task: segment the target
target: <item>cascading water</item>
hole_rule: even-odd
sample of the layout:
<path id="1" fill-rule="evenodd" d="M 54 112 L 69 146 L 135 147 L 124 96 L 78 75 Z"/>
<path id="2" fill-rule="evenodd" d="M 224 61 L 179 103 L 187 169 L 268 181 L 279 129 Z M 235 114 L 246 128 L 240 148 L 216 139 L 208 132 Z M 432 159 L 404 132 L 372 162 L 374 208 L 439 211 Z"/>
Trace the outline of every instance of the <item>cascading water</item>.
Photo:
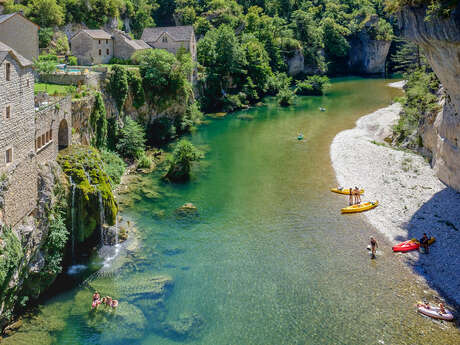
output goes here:
<path id="1" fill-rule="evenodd" d="M 74 226 L 75 220 L 75 194 L 76 186 L 72 179 L 70 177 L 70 182 L 72 187 L 71 192 L 71 238 L 72 244 L 71 242 L 72 248 L 72 255 L 71 260 L 72 258 L 72 264 L 74 264 L 75 260 L 75 236 L 74 232 L 75 232 Z"/>
<path id="2" fill-rule="evenodd" d="M 104 245 L 105 245 L 104 227 L 105 219 L 104 205 L 103 204 L 102 195 L 100 191 L 98 192 L 99 204 L 100 222 L 100 228 L 101 244 Z"/>

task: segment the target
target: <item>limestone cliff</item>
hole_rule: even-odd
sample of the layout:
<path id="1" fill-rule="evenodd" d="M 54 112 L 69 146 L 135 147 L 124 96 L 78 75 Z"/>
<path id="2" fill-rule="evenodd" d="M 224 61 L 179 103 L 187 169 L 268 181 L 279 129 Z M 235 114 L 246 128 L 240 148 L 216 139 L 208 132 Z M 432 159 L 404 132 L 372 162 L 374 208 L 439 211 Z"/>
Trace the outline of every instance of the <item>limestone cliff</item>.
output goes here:
<path id="1" fill-rule="evenodd" d="M 0 328 L 4 327 L 10 320 L 14 312 L 29 300 L 38 297 L 54 280 L 59 272 L 60 267 L 55 266 L 61 261 L 50 262 L 49 258 L 62 258 L 64 248 L 50 244 L 50 234 L 56 230 L 55 223 L 57 216 L 53 213 L 60 202 L 61 206 L 65 196 L 65 187 L 66 181 L 63 177 L 62 171 L 56 163 L 51 162 L 39 167 L 38 178 L 38 203 L 35 212 L 21 221 L 22 222 L 13 228 L 6 226 L 0 227 L 0 324 Z"/>
<path id="2" fill-rule="evenodd" d="M 435 118 L 425 119 L 423 126 L 420 130 L 425 148 L 432 152 L 432 165 L 438 176 L 445 183 L 460 192 L 460 67 L 460 3 L 451 12 L 449 17 L 431 16 L 429 21 L 426 20 L 426 7 L 404 7 L 399 14 L 400 29 L 403 36 L 419 45 L 423 51 L 428 61 L 445 89 L 445 95 L 441 101 L 442 109 Z"/>
<path id="3" fill-rule="evenodd" d="M 348 65 L 351 72 L 361 74 L 383 74 L 385 71 L 385 63 L 391 43 L 391 41 L 381 40 L 373 40 L 366 31 L 361 31 L 352 38 L 350 42 L 350 49 Z"/>

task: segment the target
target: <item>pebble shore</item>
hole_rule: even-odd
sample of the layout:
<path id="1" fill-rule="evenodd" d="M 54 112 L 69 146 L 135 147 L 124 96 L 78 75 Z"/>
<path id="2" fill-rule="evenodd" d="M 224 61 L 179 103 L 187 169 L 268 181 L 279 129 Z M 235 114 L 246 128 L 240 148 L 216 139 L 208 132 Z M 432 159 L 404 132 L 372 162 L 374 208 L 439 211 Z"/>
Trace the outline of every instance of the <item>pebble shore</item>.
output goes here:
<path id="1" fill-rule="evenodd" d="M 330 153 L 338 184 L 345 188 L 357 186 L 366 189 L 362 201 L 379 201 L 380 205 L 375 209 L 364 213 L 370 224 L 386 236 L 392 245 L 411 238 L 421 238 L 424 232 L 436 237 L 436 241 L 428 255 L 417 252 L 398 254 L 392 253 L 391 248 L 385 249 L 385 255 L 403 255 L 408 264 L 433 288 L 459 308 L 460 304 L 460 194 L 442 183 L 436 176 L 428 163 L 422 156 L 390 147 L 384 140 L 391 135 L 391 128 L 397 121 L 402 107 L 398 102 L 360 118 L 353 129 L 340 132 L 333 140 Z M 402 87 L 402 82 L 389 84 L 393 87 Z"/>

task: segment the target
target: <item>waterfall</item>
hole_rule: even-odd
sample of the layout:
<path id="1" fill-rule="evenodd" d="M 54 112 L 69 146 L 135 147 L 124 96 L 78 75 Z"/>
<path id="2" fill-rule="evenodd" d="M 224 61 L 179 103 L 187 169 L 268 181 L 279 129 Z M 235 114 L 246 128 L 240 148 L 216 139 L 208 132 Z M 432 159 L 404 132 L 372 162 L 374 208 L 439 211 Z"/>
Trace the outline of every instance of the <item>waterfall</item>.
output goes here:
<path id="1" fill-rule="evenodd" d="M 99 203 L 100 221 L 100 228 L 101 244 L 104 245 L 105 245 L 105 241 L 103 225 L 104 225 L 105 221 L 104 205 L 103 204 L 102 195 L 100 191 L 98 191 Z"/>
<path id="2" fill-rule="evenodd" d="M 70 182 L 72 187 L 71 194 L 72 192 L 71 199 L 71 233 L 72 255 L 71 259 L 73 264 L 75 260 L 75 236 L 74 232 L 75 232 L 74 226 L 75 220 L 75 194 L 76 186 L 72 179 L 70 177 Z"/>
<path id="3" fill-rule="evenodd" d="M 118 242 L 119 228 L 118 219 L 118 215 L 116 215 L 115 218 L 116 218 L 115 231 L 115 246 L 118 246 Z"/>

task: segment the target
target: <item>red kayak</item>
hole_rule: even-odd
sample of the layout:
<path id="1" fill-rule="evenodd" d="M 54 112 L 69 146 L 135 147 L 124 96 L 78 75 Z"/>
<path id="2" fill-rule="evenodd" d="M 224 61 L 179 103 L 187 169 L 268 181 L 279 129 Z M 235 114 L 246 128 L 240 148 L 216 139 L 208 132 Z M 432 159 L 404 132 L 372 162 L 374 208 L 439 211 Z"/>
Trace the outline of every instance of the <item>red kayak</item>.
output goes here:
<path id="1" fill-rule="evenodd" d="M 392 250 L 395 252 L 406 252 L 414 250 L 418 250 L 420 246 L 419 242 L 413 239 L 406 241 L 398 244 L 392 247 Z"/>

